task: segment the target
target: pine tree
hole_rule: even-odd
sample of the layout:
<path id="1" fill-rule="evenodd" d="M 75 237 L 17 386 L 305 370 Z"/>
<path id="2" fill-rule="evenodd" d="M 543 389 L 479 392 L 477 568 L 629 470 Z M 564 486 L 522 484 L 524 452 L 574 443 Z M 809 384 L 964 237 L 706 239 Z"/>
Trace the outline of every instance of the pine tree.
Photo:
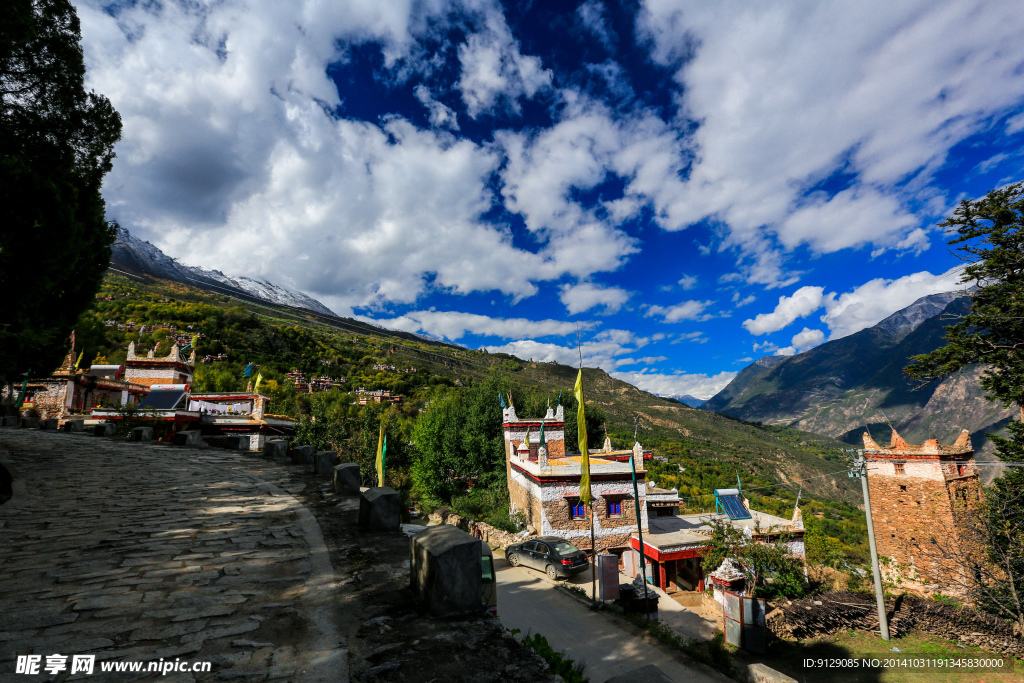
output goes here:
<path id="1" fill-rule="evenodd" d="M 0 380 L 14 380 L 27 371 L 43 375 L 56 367 L 67 352 L 68 339 L 76 320 L 93 299 L 109 261 L 114 232 L 106 220 L 104 203 L 100 193 L 102 178 L 111 169 L 114 145 L 120 137 L 121 119 L 106 98 L 84 90 L 85 71 L 78 18 L 69 0 L 6 0 L 0 4 L 0 232 L 0 289 L 5 297 L 0 320 Z"/>
<path id="2" fill-rule="evenodd" d="M 928 383 L 977 363 L 986 366 L 981 381 L 989 399 L 1006 406 L 1024 406 L 1024 215 L 1024 182 L 993 190 L 981 199 L 962 201 L 950 217 L 939 225 L 956 232 L 950 243 L 956 246 L 966 264 L 961 282 L 972 286 L 970 312 L 946 330 L 946 345 L 930 353 L 913 357 L 914 363 L 904 370 L 912 377 Z M 1016 468 L 999 478 L 987 491 L 979 512 L 966 517 L 969 540 L 986 549 L 980 556 L 970 549 L 960 554 L 974 581 L 968 588 L 974 603 L 1024 626 L 1024 517 L 1021 512 L 1024 501 L 1024 469 Z M 1009 461 L 1024 461 L 1024 422 L 1015 419 L 1007 427 L 1008 436 L 988 435 L 995 443 L 998 455 Z"/>

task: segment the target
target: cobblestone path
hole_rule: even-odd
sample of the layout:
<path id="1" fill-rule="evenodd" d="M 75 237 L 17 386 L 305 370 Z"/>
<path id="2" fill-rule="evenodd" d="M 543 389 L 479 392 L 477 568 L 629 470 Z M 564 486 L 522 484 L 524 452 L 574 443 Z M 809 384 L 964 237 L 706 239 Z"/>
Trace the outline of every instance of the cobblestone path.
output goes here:
<path id="1" fill-rule="evenodd" d="M 348 681 L 347 656 L 338 634 L 330 597 L 334 587 L 333 572 L 320 530 L 309 511 L 276 483 L 253 473 L 264 472 L 258 456 L 217 450 L 185 450 L 164 445 L 132 444 L 84 435 L 6 428 L 0 430 L 0 458 L 15 477 L 13 499 L 0 506 L 0 681 L 69 680 L 104 681 L 156 680 L 165 681 L 241 680 Z M 100 673 L 102 661 L 153 661 L 212 662 L 209 673 Z M 67 670 L 34 676 L 14 674 L 16 655 L 42 654 L 41 671 L 51 654 L 68 655 Z M 94 673 L 70 675 L 71 654 L 97 655 Z"/>

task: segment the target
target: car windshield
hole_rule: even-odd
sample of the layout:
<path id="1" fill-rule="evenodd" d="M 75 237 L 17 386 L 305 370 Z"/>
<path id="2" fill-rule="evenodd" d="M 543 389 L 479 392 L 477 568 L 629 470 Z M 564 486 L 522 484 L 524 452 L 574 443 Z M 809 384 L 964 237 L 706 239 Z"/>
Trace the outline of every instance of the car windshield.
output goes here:
<path id="1" fill-rule="evenodd" d="M 554 551 L 560 555 L 566 555 L 578 552 L 578 548 L 570 543 L 566 542 L 553 543 Z"/>

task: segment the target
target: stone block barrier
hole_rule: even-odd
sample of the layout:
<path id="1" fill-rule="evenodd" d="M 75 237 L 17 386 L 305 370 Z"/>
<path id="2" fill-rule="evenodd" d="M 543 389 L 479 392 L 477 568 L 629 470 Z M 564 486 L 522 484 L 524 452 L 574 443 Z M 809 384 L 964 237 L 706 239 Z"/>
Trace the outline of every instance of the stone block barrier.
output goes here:
<path id="1" fill-rule="evenodd" d="M 19 427 L 21 419 L 17 416 L 5 416 L 0 419 L 0 427 Z"/>
<path id="2" fill-rule="evenodd" d="M 81 433 L 85 431 L 85 427 L 84 420 L 72 419 L 64 422 L 61 430 L 67 433 Z"/>
<path id="3" fill-rule="evenodd" d="M 290 452 L 291 460 L 293 464 L 302 465 L 306 465 L 311 463 L 315 453 L 314 447 L 306 445 L 293 447 Z"/>
<path id="4" fill-rule="evenodd" d="M 439 524 L 449 524 L 471 533 L 475 530 L 479 532 L 479 537 L 494 548 L 505 548 L 513 544 L 522 542 L 531 536 L 522 536 L 504 531 L 485 523 L 472 520 L 456 514 L 444 508 L 440 508 L 428 517 L 431 522 Z"/>
<path id="5" fill-rule="evenodd" d="M 334 468 L 338 463 L 337 451 L 321 451 L 316 454 L 312 464 L 312 471 L 315 475 L 322 476 L 329 476 L 333 475 Z"/>
<path id="6" fill-rule="evenodd" d="M 282 460 L 288 455 L 288 439 L 270 439 L 265 442 L 263 452 L 265 457 L 276 460 Z"/>
<path id="7" fill-rule="evenodd" d="M 400 530 L 402 502 L 401 495 L 389 487 L 372 487 L 360 494 L 359 526 L 361 531 L 374 533 L 393 532 Z"/>
<path id="8" fill-rule="evenodd" d="M 136 442 L 152 441 L 154 437 L 154 432 L 153 427 L 147 426 L 140 426 L 132 429 L 130 433 L 130 440 Z"/>
<path id="9" fill-rule="evenodd" d="M 25 417 L 21 419 L 20 426 L 23 428 L 41 428 L 41 422 L 38 417 Z"/>
<path id="10" fill-rule="evenodd" d="M 201 433 L 197 430 L 189 430 L 176 433 L 173 438 L 173 444 L 176 446 L 180 446 L 190 448 L 199 448 L 201 441 Z"/>
<path id="11" fill-rule="evenodd" d="M 112 423 L 102 423 L 93 426 L 93 435 L 99 437 L 113 437 L 116 432 L 116 426 Z"/>
<path id="12" fill-rule="evenodd" d="M 57 430 L 59 427 L 59 420 L 56 418 L 46 418 L 48 419 L 38 420 L 38 428 L 46 430 Z"/>
<path id="13" fill-rule="evenodd" d="M 333 468 L 333 488 L 335 494 L 344 495 L 354 495 L 360 493 L 361 477 L 358 463 L 343 463 Z"/>

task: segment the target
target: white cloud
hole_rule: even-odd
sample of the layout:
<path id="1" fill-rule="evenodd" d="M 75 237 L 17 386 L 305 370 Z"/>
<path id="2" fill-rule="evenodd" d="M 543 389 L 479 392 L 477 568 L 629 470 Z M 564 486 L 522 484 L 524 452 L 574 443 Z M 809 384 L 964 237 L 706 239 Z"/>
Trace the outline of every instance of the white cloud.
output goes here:
<path id="1" fill-rule="evenodd" d="M 789 297 L 781 296 L 775 310 L 744 321 L 743 325 L 751 334 L 760 335 L 781 330 L 799 318 L 805 317 L 823 307 L 826 313 L 819 319 L 828 326 L 831 333 L 828 339 L 837 339 L 874 325 L 895 312 L 910 305 L 920 298 L 932 294 L 960 290 L 961 267 L 957 267 L 936 276 L 925 271 L 893 279 L 877 278 L 841 295 L 835 292 L 825 293 L 822 287 L 804 286 Z M 776 355 L 786 355 L 805 350 L 821 341 L 809 343 L 822 332 L 805 328 L 793 338 L 792 346 L 778 350 Z M 766 344 L 755 344 L 753 349 L 767 348 Z"/>
<path id="2" fill-rule="evenodd" d="M 685 290 L 689 290 L 695 288 L 697 284 L 697 280 L 696 276 L 689 275 L 685 275 L 679 279 L 677 283 L 681 288 Z"/>
<path id="3" fill-rule="evenodd" d="M 830 293 L 824 302 L 826 313 L 820 318 L 831 330 L 830 339 L 837 339 L 874 325 L 895 312 L 908 306 L 918 299 L 931 294 L 954 291 L 963 288 L 958 283 L 961 276 L 961 269 L 957 267 L 936 276 L 925 271 L 894 279 L 878 278 L 865 283 L 851 291 L 838 295 Z"/>
<path id="4" fill-rule="evenodd" d="M 743 327 L 752 334 L 761 335 L 777 331 L 787 326 L 799 318 L 804 317 L 815 311 L 822 305 L 824 288 L 820 287 L 806 286 L 799 289 L 790 297 L 781 296 L 775 309 L 770 313 L 761 313 L 754 318 L 743 321 Z"/>
<path id="5" fill-rule="evenodd" d="M 462 312 L 429 310 L 412 312 L 390 319 L 357 316 L 361 320 L 389 328 L 416 333 L 423 333 L 436 337 L 451 340 L 457 340 L 468 334 L 509 338 L 528 335 L 538 337 L 575 335 L 577 331 L 576 323 L 552 320 L 532 320 L 521 318 L 495 318 L 483 315 Z M 593 328 L 593 323 L 583 322 L 579 327 L 585 330 Z"/>
<path id="6" fill-rule="evenodd" d="M 657 362 L 661 357 L 634 358 L 630 356 L 651 341 L 645 337 L 638 337 L 626 330 L 613 329 L 601 331 L 582 343 L 583 364 L 587 367 L 598 367 L 610 372 L 621 366 L 632 365 L 642 362 Z M 574 367 L 578 365 L 579 355 L 576 344 L 564 345 L 541 342 L 531 339 L 522 339 L 498 346 L 487 346 L 487 351 L 508 353 L 524 359 L 532 358 L 536 361 L 553 361 Z"/>
<path id="7" fill-rule="evenodd" d="M 1023 130 L 1024 130 L 1024 113 L 1020 113 L 1006 120 L 1005 131 L 1008 134 L 1014 134 Z"/>
<path id="8" fill-rule="evenodd" d="M 776 351 L 779 347 L 775 344 L 767 341 L 760 343 L 753 343 L 753 351 L 756 352 L 760 351 L 764 352 L 769 353 Z"/>
<path id="9" fill-rule="evenodd" d="M 552 73 L 542 67 L 539 57 L 521 55 L 519 45 L 509 29 L 499 9 L 486 12 L 483 29 L 470 35 L 457 52 L 463 69 L 458 85 L 470 116 L 476 118 L 498 107 L 519 112 L 518 100 L 523 97 L 531 98 L 540 90 L 551 85 Z"/>
<path id="10" fill-rule="evenodd" d="M 572 189 L 600 183 L 604 167 L 645 134 L 601 109 L 593 120 L 614 133 L 596 166 L 584 179 L 557 181 L 567 171 L 545 155 L 546 135 L 516 135 L 514 149 L 454 137 L 455 114 L 423 87 L 412 89 L 429 112 L 433 130 L 420 130 L 399 115 L 368 122 L 349 118 L 327 67 L 344 69 L 349 46 L 369 42 L 380 44 L 389 78 L 423 57 L 421 39 L 456 21 L 475 27 L 462 51 L 464 95 L 481 108 L 535 93 L 551 77 L 534 58 L 521 56 L 497 5 L 481 2 L 468 7 L 437 3 L 300 2 L 254 6 L 243 0 L 187 8 L 175 3 L 142 3 L 114 8 L 83 0 L 79 6 L 90 87 L 107 95 L 124 120 L 124 134 L 103 189 L 110 217 L 186 263 L 269 280 L 309 293 L 344 315 L 359 307 L 415 302 L 432 288 L 458 294 L 495 289 L 517 300 L 537 293 L 537 282 L 572 277 L 585 280 L 597 272 L 616 270 L 637 248 L 637 240 L 569 199 Z M 511 230 L 484 217 L 502 198 L 494 193 L 495 179 L 505 180 L 504 197 L 522 212 L 535 239 L 529 249 L 513 245 Z M 490 87 L 484 75 L 487 54 L 498 60 L 500 82 Z M 525 176 L 548 170 L 553 186 L 526 188 Z M 572 120 L 552 136 L 571 135 Z"/>
<path id="11" fill-rule="evenodd" d="M 603 311 L 598 312 L 607 315 L 617 312 L 628 300 L 630 295 L 628 291 L 615 287 L 601 287 L 588 282 L 574 285 L 563 285 L 561 289 L 560 300 L 566 307 L 569 314 L 576 314 L 598 307 L 603 307 Z"/>
<path id="12" fill-rule="evenodd" d="M 582 24 L 610 51 L 613 47 L 613 34 L 605 15 L 605 9 L 601 0 L 588 0 L 577 7 L 577 14 Z"/>
<path id="13" fill-rule="evenodd" d="M 821 330 L 804 327 L 802 331 L 798 333 L 792 338 L 790 346 L 776 350 L 775 355 L 784 356 L 788 356 L 803 352 L 820 344 L 824 341 L 825 335 Z"/>
<path id="14" fill-rule="evenodd" d="M 661 212 L 671 230 L 710 217 L 728 226 L 724 247 L 738 247 L 747 257 L 744 274 L 751 281 L 773 286 L 787 279 L 780 252 L 804 245 L 818 253 L 865 245 L 878 249 L 921 249 L 922 240 L 906 241 L 911 232 L 933 221 L 927 205 L 929 181 L 955 145 L 986 128 L 997 117 L 1020 105 L 1024 87 L 1023 15 L 1013 3 L 987 2 L 936 3 L 926 0 L 901 2 L 817 3 L 673 0 L 645 0 L 639 31 L 652 40 L 654 60 L 677 69 L 676 79 L 686 92 L 678 100 L 681 115 L 700 124 L 693 140 L 694 164 L 690 173 L 665 200 Z M 839 171 L 850 177 L 850 185 L 833 196 L 804 196 L 808 190 Z M 1007 134 L 1024 127 L 1019 117 L 1007 120 Z"/>
<path id="15" fill-rule="evenodd" d="M 690 395 L 696 398 L 707 400 L 716 394 L 728 384 L 738 373 L 724 371 L 714 375 L 710 375 L 698 373 L 692 374 L 664 374 L 640 372 L 612 372 L 612 376 L 629 383 L 645 391 L 662 396 L 675 396 Z"/>
<path id="16" fill-rule="evenodd" d="M 436 100 L 425 85 L 419 84 L 414 89 L 414 94 L 419 101 L 427 108 L 431 126 L 437 128 L 446 128 L 455 131 L 459 131 L 459 126 L 456 113 L 451 108 Z"/>
<path id="17" fill-rule="evenodd" d="M 710 300 L 703 301 L 689 300 L 670 306 L 651 305 L 643 317 L 661 316 L 663 322 L 672 323 L 687 320 L 703 321 L 709 319 L 712 315 L 703 313 L 706 308 L 714 302 Z"/>
<path id="18" fill-rule="evenodd" d="M 756 301 L 756 297 L 752 294 L 741 298 L 740 292 L 734 292 L 731 302 L 735 304 L 736 309 L 737 308 L 747 305 Z"/>

